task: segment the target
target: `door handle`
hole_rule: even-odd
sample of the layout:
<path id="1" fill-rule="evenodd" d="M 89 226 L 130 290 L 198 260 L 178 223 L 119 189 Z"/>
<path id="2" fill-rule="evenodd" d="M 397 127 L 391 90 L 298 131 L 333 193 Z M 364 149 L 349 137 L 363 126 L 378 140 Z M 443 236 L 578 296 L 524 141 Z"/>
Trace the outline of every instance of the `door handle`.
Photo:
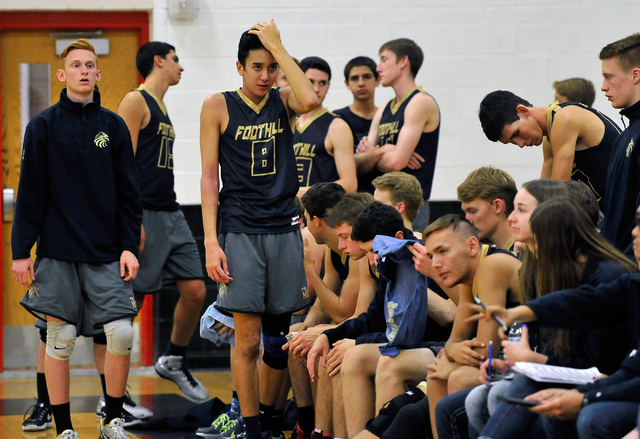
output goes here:
<path id="1" fill-rule="evenodd" d="M 4 188 L 3 191 L 2 216 L 3 222 L 8 223 L 12 222 L 14 218 L 15 205 L 14 188 Z"/>

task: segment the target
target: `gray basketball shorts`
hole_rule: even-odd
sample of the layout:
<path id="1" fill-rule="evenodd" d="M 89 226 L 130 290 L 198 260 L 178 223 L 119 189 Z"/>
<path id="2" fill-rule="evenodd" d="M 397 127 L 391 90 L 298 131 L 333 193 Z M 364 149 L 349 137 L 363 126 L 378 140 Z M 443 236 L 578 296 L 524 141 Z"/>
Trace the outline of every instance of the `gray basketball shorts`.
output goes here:
<path id="1" fill-rule="evenodd" d="M 294 312 L 308 306 L 308 296 L 307 283 L 303 263 L 303 243 L 299 229 L 291 232 L 280 234 L 253 234 L 233 233 L 221 234 L 218 239 L 221 247 L 226 254 L 229 273 L 234 280 L 227 284 L 218 284 L 219 289 L 216 308 L 222 311 L 255 314 L 269 314 L 276 315 Z"/>
<path id="2" fill-rule="evenodd" d="M 145 232 L 145 239 L 144 248 L 139 257 L 140 268 L 137 276 L 132 282 L 133 291 L 140 294 L 151 294 L 161 291 L 164 283 L 179 280 L 185 280 L 204 279 L 201 258 L 191 231 L 181 210 L 173 212 L 145 210 L 143 212 L 143 225 Z"/>
<path id="3" fill-rule="evenodd" d="M 47 315 L 77 326 L 79 335 L 91 336 L 99 333 L 98 328 L 109 322 L 124 318 L 132 318 L 138 314 L 131 285 L 120 278 L 120 265 L 118 261 L 106 263 L 98 263 L 76 262 L 38 257 L 35 262 L 35 281 L 20 302 L 22 306 L 38 318 L 45 320 Z"/>

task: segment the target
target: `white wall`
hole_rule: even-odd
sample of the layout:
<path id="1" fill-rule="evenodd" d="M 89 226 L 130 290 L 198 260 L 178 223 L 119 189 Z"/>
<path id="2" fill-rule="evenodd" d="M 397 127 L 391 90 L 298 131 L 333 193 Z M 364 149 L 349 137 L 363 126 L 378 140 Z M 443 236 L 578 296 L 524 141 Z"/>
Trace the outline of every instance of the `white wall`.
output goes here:
<path id="1" fill-rule="evenodd" d="M 291 54 L 299 58 L 312 55 L 321 56 L 329 62 L 334 72 L 333 85 L 324 104 L 331 110 L 347 105 L 351 98 L 342 81 L 342 68 L 352 56 L 367 55 L 377 60 L 378 46 L 391 39 L 405 37 L 414 39 L 424 50 L 425 61 L 416 81 L 439 102 L 442 114 L 442 129 L 432 199 L 456 199 L 456 186 L 476 167 L 490 164 L 509 171 L 519 184 L 539 176 L 542 153 L 540 148 L 518 150 L 515 146 L 492 143 L 484 137 L 477 116 L 478 105 L 484 95 L 496 89 L 508 89 L 537 105 L 548 105 L 553 99 L 552 81 L 578 76 L 590 79 L 599 87 L 601 80 L 598 53 L 604 45 L 638 31 L 637 20 L 640 15 L 640 5 L 637 0 L 582 1 L 576 0 L 422 0 L 200 0 L 200 13 L 194 20 L 168 19 L 165 0 L 91 0 L 83 4 L 83 9 L 153 9 L 152 38 L 174 44 L 185 70 L 181 82 L 167 94 L 166 100 L 178 137 L 175 145 L 176 189 L 181 204 L 200 204 L 199 185 L 200 167 L 198 137 L 200 104 L 208 94 L 238 87 L 242 83 L 235 71 L 235 59 L 239 34 L 258 21 L 274 18 L 282 33 L 283 42 Z M 0 0 L 0 9 L 75 9 L 77 2 L 68 0 Z M 594 106 L 620 122 L 619 116 L 599 92 Z M 378 89 L 376 102 L 381 105 L 393 97 L 389 89 Z"/>

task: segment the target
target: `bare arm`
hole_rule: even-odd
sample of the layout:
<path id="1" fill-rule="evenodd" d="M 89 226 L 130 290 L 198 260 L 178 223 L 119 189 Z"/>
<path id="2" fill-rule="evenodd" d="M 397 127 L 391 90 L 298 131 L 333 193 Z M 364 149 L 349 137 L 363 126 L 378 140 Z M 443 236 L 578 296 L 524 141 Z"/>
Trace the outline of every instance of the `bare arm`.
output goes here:
<path id="1" fill-rule="evenodd" d="M 133 146 L 134 154 L 137 152 L 137 144 L 140 130 L 146 127 L 150 119 L 150 111 L 141 93 L 137 91 L 131 91 L 124 96 L 117 109 L 117 114 L 121 116 L 129 129 Z"/>
<path id="2" fill-rule="evenodd" d="M 205 240 L 206 266 L 208 275 L 217 282 L 229 283 L 232 279 L 227 266 L 226 256 L 219 244 L 217 236 L 217 216 L 219 192 L 219 176 L 218 172 L 219 158 L 219 143 L 220 137 L 228 122 L 228 114 L 224 97 L 220 94 L 215 94 L 206 98 L 202 106 L 200 125 L 200 141 L 202 168 L 201 185 L 201 199 Z"/>
<path id="3" fill-rule="evenodd" d="M 486 306 L 495 305 L 504 307 L 506 304 L 508 291 L 514 287 L 517 287 L 517 274 L 521 264 L 518 260 L 508 255 L 500 254 L 495 254 L 481 260 L 477 270 L 475 280 L 478 296 Z M 499 326 L 493 319 L 490 321 L 482 320 L 478 322 L 477 334 L 476 338 L 486 345 L 482 348 L 476 348 L 476 351 L 480 353 L 486 358 L 488 354 L 489 341 L 492 339 L 495 347 L 500 346 L 501 339 L 499 333 Z M 513 285 L 514 276 L 516 280 L 516 285 Z M 493 353 L 498 355 L 498 348 Z"/>
<path id="4" fill-rule="evenodd" d="M 291 115 L 306 113 L 318 107 L 320 103 L 310 82 L 308 79 L 288 53 L 282 44 L 280 37 L 280 33 L 273 19 L 269 22 L 262 22 L 258 23 L 251 28 L 249 33 L 257 35 L 265 47 L 274 57 L 285 74 L 289 83 L 289 87 L 285 87 L 280 90 L 280 94 Z"/>
<path id="5" fill-rule="evenodd" d="M 316 274 L 309 272 L 310 265 L 309 261 L 305 260 L 305 267 L 307 275 L 313 285 L 317 295 L 323 307 L 335 322 L 339 323 L 350 317 L 353 313 L 356 305 L 359 286 L 359 273 L 356 261 L 349 261 L 350 267 L 348 278 L 342 283 L 337 272 L 330 259 L 330 250 L 325 253 L 325 271 L 324 278 L 320 279 Z"/>
<path id="6" fill-rule="evenodd" d="M 377 166 L 382 172 L 400 171 L 407 167 L 414 153 L 419 140 L 425 128 L 430 125 L 437 125 L 439 118 L 439 113 L 437 105 L 431 97 L 421 92 L 413 98 L 406 107 L 404 124 L 400 130 L 396 145 L 393 151 L 386 153 L 380 160 Z"/>
<path id="7" fill-rule="evenodd" d="M 332 152 L 339 177 L 336 183 L 340 184 L 347 192 L 355 192 L 357 189 L 357 184 L 356 167 L 353 150 L 353 136 L 349 127 L 345 121 L 339 118 L 335 118 L 330 126 L 325 141 L 325 146 L 327 150 Z"/>
<path id="8" fill-rule="evenodd" d="M 570 180 L 572 172 L 576 146 L 580 132 L 580 119 L 574 114 L 563 109 L 556 114 L 552 128 L 548 135 L 549 143 L 551 147 L 552 162 L 551 173 L 550 177 L 565 182 Z"/>
<path id="9" fill-rule="evenodd" d="M 356 308 L 352 316 L 354 318 L 367 311 L 369 306 L 374 298 L 377 291 L 377 282 L 369 275 L 369 265 L 367 257 L 363 257 L 359 262 L 360 284 Z"/>
<path id="10" fill-rule="evenodd" d="M 464 305 L 467 303 L 473 303 L 473 297 L 470 289 L 464 285 L 460 285 L 459 302 L 451 334 L 445 345 L 444 351 L 447 358 L 451 361 L 457 361 L 452 355 L 452 351 L 455 345 L 461 343 L 472 338 L 476 331 L 476 325 L 469 325 L 466 320 L 472 313 L 469 308 Z"/>
<path id="11" fill-rule="evenodd" d="M 436 321 L 441 326 L 447 326 L 453 322 L 458 309 L 451 299 L 445 299 L 430 289 L 428 289 L 428 315 Z"/>

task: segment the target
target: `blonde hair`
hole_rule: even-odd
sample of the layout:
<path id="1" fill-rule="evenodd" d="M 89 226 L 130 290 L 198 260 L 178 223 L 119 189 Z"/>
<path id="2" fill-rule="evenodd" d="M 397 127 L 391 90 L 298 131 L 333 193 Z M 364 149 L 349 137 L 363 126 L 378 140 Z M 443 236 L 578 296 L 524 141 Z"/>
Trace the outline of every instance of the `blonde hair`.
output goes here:
<path id="1" fill-rule="evenodd" d="M 96 63 L 96 67 L 98 63 L 98 57 L 94 47 L 87 39 L 81 38 L 69 44 L 62 52 L 60 56 L 61 65 L 64 70 L 65 64 L 66 59 L 68 54 L 74 50 L 87 50 L 93 53 L 95 57 Z"/>
<path id="2" fill-rule="evenodd" d="M 410 222 L 416 218 L 419 208 L 424 204 L 422 187 L 415 176 L 399 171 L 394 171 L 382 175 L 375 178 L 372 183 L 375 189 L 390 191 L 391 201 L 395 204 L 402 202 L 405 204 L 405 212 Z"/>

